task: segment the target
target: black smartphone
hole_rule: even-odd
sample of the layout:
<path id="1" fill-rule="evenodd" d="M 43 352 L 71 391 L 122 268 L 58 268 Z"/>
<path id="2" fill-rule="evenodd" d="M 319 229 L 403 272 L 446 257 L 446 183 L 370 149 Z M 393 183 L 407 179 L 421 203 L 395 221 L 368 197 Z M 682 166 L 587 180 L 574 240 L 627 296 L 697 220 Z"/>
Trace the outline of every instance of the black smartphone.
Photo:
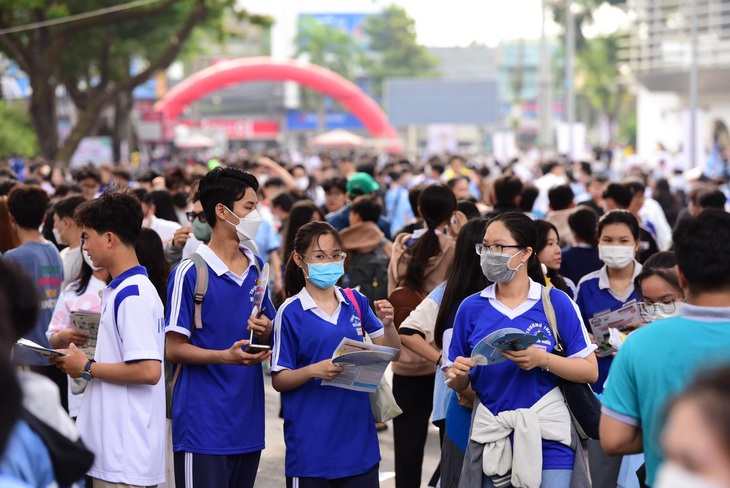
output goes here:
<path id="1" fill-rule="evenodd" d="M 245 351 L 250 354 L 257 354 L 263 352 L 269 351 L 270 350 L 270 346 L 269 345 L 257 344 L 249 344 Z"/>

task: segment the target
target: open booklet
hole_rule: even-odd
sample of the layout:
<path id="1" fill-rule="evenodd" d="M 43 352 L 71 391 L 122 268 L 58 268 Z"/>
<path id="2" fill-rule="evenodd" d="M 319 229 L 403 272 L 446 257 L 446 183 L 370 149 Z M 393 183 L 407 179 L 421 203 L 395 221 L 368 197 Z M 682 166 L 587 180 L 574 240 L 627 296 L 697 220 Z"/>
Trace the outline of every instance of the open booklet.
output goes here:
<path id="1" fill-rule="evenodd" d="M 366 392 L 375 392 L 381 380 L 388 365 L 399 351 L 397 349 L 358 341 L 353 339 L 343 338 L 333 354 L 332 362 L 343 367 L 343 371 L 331 380 L 323 380 L 320 384 L 352 390 Z"/>
<path id="2" fill-rule="evenodd" d="M 21 338 L 16 341 L 16 345 L 36 352 L 46 357 L 50 357 L 67 356 L 67 354 L 63 352 L 56 350 L 47 348 L 40 345 L 30 340 L 23 338 Z"/>
<path id="3" fill-rule="evenodd" d="M 94 355 L 97 340 L 101 314 L 98 312 L 94 312 L 82 310 L 72 312 L 72 318 L 75 330 L 88 333 L 88 339 L 87 343 L 79 347 L 83 352 L 92 356 Z"/>
<path id="4" fill-rule="evenodd" d="M 614 329 L 620 332 L 629 332 L 645 323 L 642 317 L 636 300 L 635 299 L 628 302 L 618 309 L 613 311 L 608 311 L 600 313 L 589 319 L 589 324 L 598 345 L 598 353 L 601 358 L 612 354 L 619 348 L 622 341 L 618 335 L 614 332 L 612 337 L 611 330 Z"/>

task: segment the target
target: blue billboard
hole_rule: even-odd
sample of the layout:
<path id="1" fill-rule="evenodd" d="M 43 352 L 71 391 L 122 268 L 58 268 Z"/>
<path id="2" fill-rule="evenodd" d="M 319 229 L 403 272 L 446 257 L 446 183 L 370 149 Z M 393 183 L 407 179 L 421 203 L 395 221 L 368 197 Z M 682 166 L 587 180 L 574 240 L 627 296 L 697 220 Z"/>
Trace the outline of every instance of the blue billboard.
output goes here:
<path id="1" fill-rule="evenodd" d="M 364 23 L 368 16 L 367 14 L 357 13 L 348 14 L 338 13 L 314 13 L 312 14 L 300 14 L 298 19 L 310 18 L 315 20 L 321 24 L 343 31 L 358 42 L 363 49 L 367 49 L 369 44 L 367 37 L 364 31 Z"/>
<path id="2" fill-rule="evenodd" d="M 315 112 L 305 112 L 298 110 L 288 110 L 286 117 L 286 127 L 290 130 L 318 130 L 319 113 Z M 360 120 L 350 113 L 344 112 L 327 112 L 325 116 L 325 130 L 339 129 L 356 130 L 364 128 Z"/>

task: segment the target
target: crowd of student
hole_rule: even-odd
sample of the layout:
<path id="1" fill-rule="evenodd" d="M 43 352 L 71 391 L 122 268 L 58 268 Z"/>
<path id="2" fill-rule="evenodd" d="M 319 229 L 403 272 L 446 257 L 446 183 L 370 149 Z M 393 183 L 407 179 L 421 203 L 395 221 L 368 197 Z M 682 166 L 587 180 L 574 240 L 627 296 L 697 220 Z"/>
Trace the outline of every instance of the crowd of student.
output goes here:
<path id="1" fill-rule="evenodd" d="M 534 173 L 515 162 L 506 167 L 472 168 L 460 156 L 415 166 L 406 160 L 355 162 L 322 158 L 304 165 L 287 165 L 262 157 L 213 168 L 201 165 L 140 173 L 85 167 L 72 173 L 42 165 L 26 167 L 22 176 L 0 167 L 0 387 L 6 400 L 0 406 L 0 486 L 66 486 L 59 476 L 58 448 L 38 431 L 38 420 L 95 455 L 85 483 L 93 487 L 204 486 L 254 487 L 264 440 L 264 370 L 269 366 L 274 390 L 280 391 L 286 453 L 284 469 L 287 487 L 377 487 L 380 456 L 378 433 L 385 425 L 375 423 L 367 393 L 320 385 L 344 372 L 331 358 L 343 337 L 399 349 L 392 366 L 392 394 L 403 412 L 392 421 L 396 487 L 420 487 L 425 468 L 430 486 L 505 487 L 730 486 L 730 388 L 730 255 L 730 221 L 723 188 L 712 182 L 633 177 L 611 180 L 588 164 L 547 163 Z M 561 388 L 568 382 L 590 384 L 602 403 L 600 438 L 583 440 L 573 425 Z M 592 333 L 591 320 L 634 304 L 642 321 L 624 324 L 625 343 L 612 355 Z M 530 348 L 505 351 L 486 367 L 477 354 L 484 338 L 508 331 L 537 336 Z M 93 357 L 82 350 L 91 338 L 73 327 L 74 312 L 99 312 L 101 319 Z M 441 459 L 439 466 L 422 466 L 430 421 L 440 429 Z M 51 359 L 12 344 L 21 337 L 65 354 Z M 254 295 L 264 269 L 272 270 L 262 307 L 254 309 Z"/>

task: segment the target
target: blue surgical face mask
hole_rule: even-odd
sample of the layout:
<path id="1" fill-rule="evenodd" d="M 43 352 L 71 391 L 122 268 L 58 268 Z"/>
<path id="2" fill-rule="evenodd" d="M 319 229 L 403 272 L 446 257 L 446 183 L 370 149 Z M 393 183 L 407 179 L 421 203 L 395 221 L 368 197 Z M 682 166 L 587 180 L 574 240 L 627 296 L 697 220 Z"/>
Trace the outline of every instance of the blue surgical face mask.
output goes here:
<path id="1" fill-rule="evenodd" d="M 314 264 L 306 263 L 309 271 L 309 276 L 305 275 L 311 283 L 321 289 L 326 289 L 335 285 L 344 273 L 344 262 L 339 262 L 337 263 L 330 263 Z"/>

